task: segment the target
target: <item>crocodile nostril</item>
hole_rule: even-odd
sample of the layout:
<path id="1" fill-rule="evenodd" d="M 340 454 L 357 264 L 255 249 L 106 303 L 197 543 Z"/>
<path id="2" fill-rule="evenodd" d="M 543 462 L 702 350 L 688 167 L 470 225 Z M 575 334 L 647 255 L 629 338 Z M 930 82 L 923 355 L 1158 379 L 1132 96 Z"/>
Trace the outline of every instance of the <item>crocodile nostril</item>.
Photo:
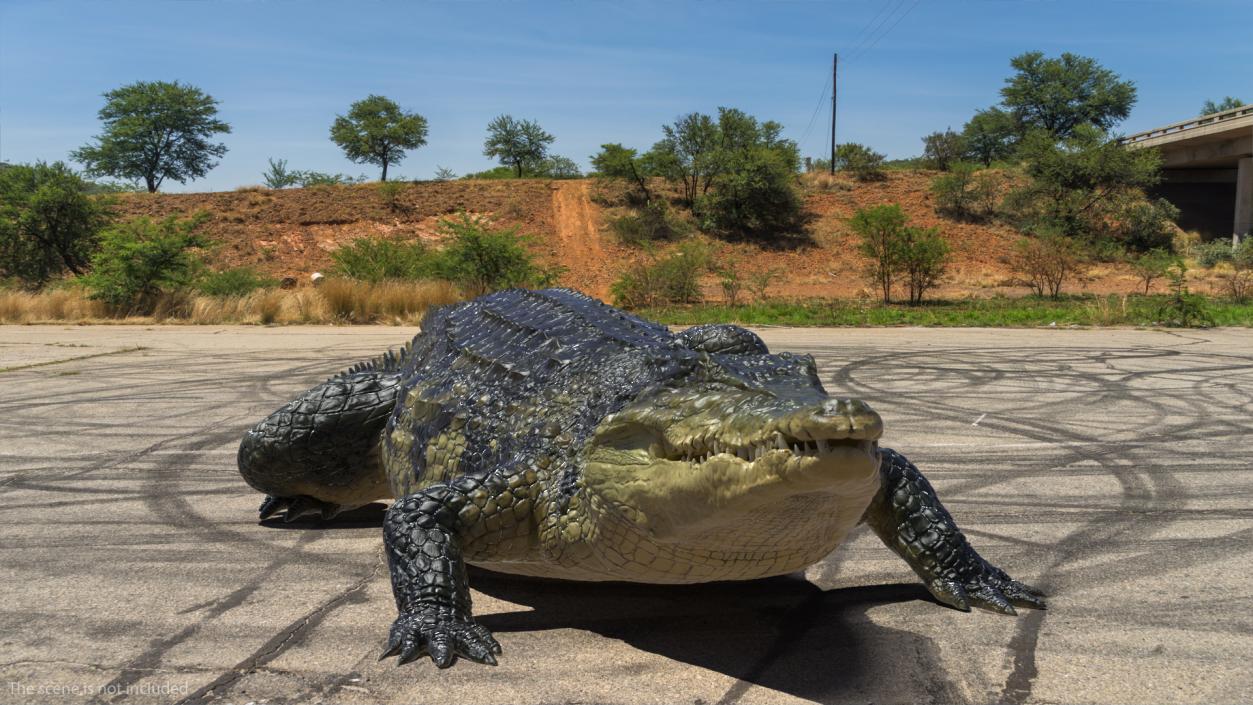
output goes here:
<path id="1" fill-rule="evenodd" d="M 832 398 L 825 401 L 822 405 L 822 414 L 828 416 L 847 416 L 862 411 L 865 405 L 860 401 L 848 398 Z"/>

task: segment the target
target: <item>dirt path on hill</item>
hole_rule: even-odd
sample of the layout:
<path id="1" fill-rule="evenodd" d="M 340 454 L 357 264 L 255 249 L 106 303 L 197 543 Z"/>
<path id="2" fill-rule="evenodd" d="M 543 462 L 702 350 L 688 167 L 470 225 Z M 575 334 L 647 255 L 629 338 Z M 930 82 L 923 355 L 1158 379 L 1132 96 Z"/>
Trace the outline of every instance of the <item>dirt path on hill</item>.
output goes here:
<path id="1" fill-rule="evenodd" d="M 558 181 L 553 190 L 553 215 L 559 250 L 559 263 L 570 270 L 563 279 L 566 283 L 591 295 L 603 298 L 607 297 L 609 284 L 612 279 L 607 256 L 601 240 L 599 210 L 591 202 L 588 181 Z"/>

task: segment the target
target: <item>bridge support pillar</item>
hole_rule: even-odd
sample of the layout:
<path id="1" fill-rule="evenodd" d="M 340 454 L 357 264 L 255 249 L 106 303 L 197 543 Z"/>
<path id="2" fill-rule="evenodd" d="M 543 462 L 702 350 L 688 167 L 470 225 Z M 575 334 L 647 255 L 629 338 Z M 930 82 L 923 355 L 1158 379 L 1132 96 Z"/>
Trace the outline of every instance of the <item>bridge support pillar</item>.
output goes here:
<path id="1" fill-rule="evenodd" d="M 1253 230 L 1253 157 L 1245 157 L 1240 159 L 1238 163 L 1233 242 L 1238 245 L 1241 239 L 1248 237 Z"/>

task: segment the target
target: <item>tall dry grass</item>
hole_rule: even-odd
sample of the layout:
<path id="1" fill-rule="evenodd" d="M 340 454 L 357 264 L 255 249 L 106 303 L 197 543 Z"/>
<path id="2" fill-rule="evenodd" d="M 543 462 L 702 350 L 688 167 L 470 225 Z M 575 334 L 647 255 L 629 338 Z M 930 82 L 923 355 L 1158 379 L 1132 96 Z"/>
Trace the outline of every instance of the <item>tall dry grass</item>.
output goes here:
<path id="1" fill-rule="evenodd" d="M 0 290 L 0 323 L 20 324 L 72 322 L 76 323 L 149 322 L 197 324 L 300 324 L 367 323 L 410 325 L 418 323 L 430 307 L 453 303 L 462 299 L 458 289 L 445 281 L 390 281 L 374 283 L 332 279 L 315 288 L 286 290 L 262 289 L 245 295 L 216 297 L 177 292 L 164 295 L 157 301 L 152 316 L 116 316 L 101 302 L 88 298 L 85 292 L 69 289 L 35 293 Z"/>

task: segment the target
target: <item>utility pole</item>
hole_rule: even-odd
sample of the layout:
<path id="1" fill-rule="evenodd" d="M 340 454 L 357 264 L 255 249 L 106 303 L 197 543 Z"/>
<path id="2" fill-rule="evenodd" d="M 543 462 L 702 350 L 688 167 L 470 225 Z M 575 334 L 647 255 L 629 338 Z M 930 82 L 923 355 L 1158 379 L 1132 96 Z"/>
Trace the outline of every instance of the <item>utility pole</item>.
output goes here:
<path id="1" fill-rule="evenodd" d="M 833 58 L 832 99 L 831 134 L 830 174 L 834 175 L 835 171 L 836 143 L 836 119 L 837 97 L 838 61 L 838 53 L 834 53 Z"/>

